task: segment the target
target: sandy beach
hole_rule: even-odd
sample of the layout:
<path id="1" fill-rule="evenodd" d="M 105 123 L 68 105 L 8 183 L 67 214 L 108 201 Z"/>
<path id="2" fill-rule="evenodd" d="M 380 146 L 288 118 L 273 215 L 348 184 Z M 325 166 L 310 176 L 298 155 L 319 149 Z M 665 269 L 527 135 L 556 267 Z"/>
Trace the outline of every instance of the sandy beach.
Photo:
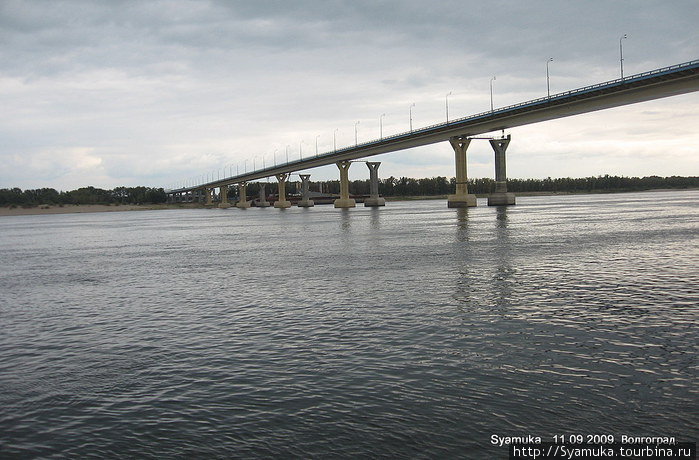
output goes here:
<path id="1" fill-rule="evenodd" d="M 152 205 L 65 205 L 61 206 L 57 205 L 43 205 L 25 208 L 20 206 L 14 208 L 6 207 L 0 207 L 0 216 L 12 216 L 27 215 L 50 214 L 85 213 L 100 212 L 111 212 L 128 211 L 151 210 L 176 209 L 189 208 L 198 208 L 203 206 L 198 204 L 156 204 Z"/>

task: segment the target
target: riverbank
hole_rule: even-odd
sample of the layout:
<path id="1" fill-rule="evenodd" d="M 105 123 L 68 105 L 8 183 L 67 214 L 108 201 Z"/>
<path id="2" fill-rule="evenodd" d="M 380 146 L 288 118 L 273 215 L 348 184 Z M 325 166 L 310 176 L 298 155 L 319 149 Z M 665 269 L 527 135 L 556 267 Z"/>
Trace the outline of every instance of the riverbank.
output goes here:
<path id="1" fill-rule="evenodd" d="M 31 207 L 0 207 L 0 216 L 16 216 L 23 215 L 56 214 L 81 213 L 106 212 L 135 211 L 173 209 L 200 208 L 204 205 L 191 203 L 179 203 L 175 204 L 159 204 L 137 205 L 91 205 L 42 205 Z"/>
<path id="2" fill-rule="evenodd" d="M 191 209 L 206 208 L 206 206 L 198 203 L 173 203 L 169 204 L 124 205 L 42 205 L 31 207 L 0 207 L 0 217 L 5 216 L 55 214 L 105 212 L 132 211 L 176 209 Z M 531 196 L 583 195 L 588 194 L 611 194 L 639 192 L 659 192 L 682 191 L 688 190 L 699 191 L 696 187 L 686 189 L 668 189 L 634 190 L 596 191 L 571 191 L 549 192 L 515 192 L 516 196 L 520 197 Z M 431 195 L 429 196 L 405 196 L 385 197 L 387 202 L 425 200 L 446 200 L 448 195 Z M 486 198 L 488 194 L 478 194 L 477 198 Z"/>
<path id="3" fill-rule="evenodd" d="M 604 190 L 582 191 L 558 191 L 554 192 L 548 191 L 518 192 L 513 192 L 517 197 L 538 196 L 551 196 L 574 195 L 586 195 L 636 193 L 653 192 L 688 191 L 699 191 L 699 188 L 690 188 L 681 189 L 660 189 L 638 190 Z M 431 195 L 427 196 L 403 196 L 385 197 L 385 201 L 402 201 L 425 200 L 446 200 L 448 195 Z M 477 198 L 487 198 L 490 194 L 476 194 Z"/>

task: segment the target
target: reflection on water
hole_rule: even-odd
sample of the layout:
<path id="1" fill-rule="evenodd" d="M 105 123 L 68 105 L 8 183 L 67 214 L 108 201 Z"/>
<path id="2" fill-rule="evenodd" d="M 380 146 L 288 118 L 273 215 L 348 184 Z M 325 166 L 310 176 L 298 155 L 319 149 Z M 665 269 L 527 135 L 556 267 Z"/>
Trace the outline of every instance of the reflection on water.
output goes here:
<path id="1" fill-rule="evenodd" d="M 0 319 L 0 456 L 120 457 L 423 457 L 502 458 L 506 449 L 490 446 L 490 435 L 597 433 L 676 436 L 683 440 L 697 440 L 696 367 L 699 208 L 697 191 L 577 197 L 521 197 L 513 207 L 447 209 L 441 201 L 389 202 L 386 207 L 339 210 L 323 205 L 311 209 L 187 210 L 0 218 Z"/>

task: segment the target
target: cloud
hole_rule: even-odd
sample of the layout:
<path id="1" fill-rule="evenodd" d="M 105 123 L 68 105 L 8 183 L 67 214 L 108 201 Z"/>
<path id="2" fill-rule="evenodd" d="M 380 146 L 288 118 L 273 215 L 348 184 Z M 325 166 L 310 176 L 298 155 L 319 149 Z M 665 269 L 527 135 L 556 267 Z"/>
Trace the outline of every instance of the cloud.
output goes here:
<path id="1" fill-rule="evenodd" d="M 203 175 L 236 164 L 285 154 L 286 147 L 314 152 L 317 135 L 320 151 L 353 143 L 356 120 L 360 142 L 379 137 L 379 118 L 382 113 L 384 135 L 407 131 L 411 103 L 414 127 L 441 122 L 445 115 L 445 94 L 449 92 L 450 115 L 456 118 L 490 108 L 489 79 L 495 74 L 494 105 L 503 106 L 546 94 L 545 61 L 552 56 L 550 86 L 554 93 L 617 77 L 619 36 L 628 33 L 624 42 L 625 70 L 630 74 L 696 58 L 699 14 L 694 1 L 555 2 L 536 0 L 525 2 L 423 1 L 186 1 L 182 0 L 89 2 L 68 0 L 51 2 L 6 0 L 0 6 L 0 159 L 4 166 L 0 186 L 37 187 L 47 180 L 37 169 L 49 152 L 71 180 L 84 180 L 83 186 L 162 185 Z M 686 141 L 676 157 L 676 173 L 699 174 L 691 147 L 699 100 L 692 95 L 654 102 L 651 110 L 638 106 L 625 113 L 640 124 L 598 114 L 513 130 L 522 146 L 533 142 L 539 147 L 522 149 L 522 155 L 586 153 L 623 159 L 629 149 L 639 150 L 639 126 L 648 126 L 641 142 L 654 142 L 642 171 L 671 170 L 661 154 L 651 154 L 670 134 Z M 454 175 L 447 143 L 387 156 L 382 171 L 394 176 L 418 174 Z M 474 149 L 471 175 L 490 174 L 486 167 L 488 152 Z M 570 162 L 556 162 L 548 175 L 575 175 L 586 169 Z M 102 160 L 89 171 L 71 165 L 78 151 Z M 606 162 L 611 168 L 640 170 L 622 160 Z M 568 134 L 554 140 L 545 134 L 553 126 Z M 335 177 L 333 167 L 311 172 Z M 585 133 L 600 140 L 596 145 L 583 139 Z M 523 170 L 532 175 L 541 175 L 530 166 Z"/>

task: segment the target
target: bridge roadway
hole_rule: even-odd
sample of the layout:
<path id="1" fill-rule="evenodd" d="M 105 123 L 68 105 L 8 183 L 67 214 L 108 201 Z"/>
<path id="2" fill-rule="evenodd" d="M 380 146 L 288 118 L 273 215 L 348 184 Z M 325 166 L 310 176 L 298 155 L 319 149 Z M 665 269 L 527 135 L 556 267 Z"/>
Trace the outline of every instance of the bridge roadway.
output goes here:
<path id="1" fill-rule="evenodd" d="M 554 119 L 692 92 L 699 90 L 699 59 L 688 62 L 565 92 L 429 126 L 340 149 L 194 186 L 166 191 L 172 196 L 203 190 L 209 195 L 213 189 L 223 187 L 227 190 L 229 185 L 239 184 L 276 175 L 282 186 L 290 173 L 335 163 L 340 168 L 341 188 L 346 178 L 349 161 L 449 140 L 455 149 L 457 185 L 456 194 L 449 197 L 449 207 L 475 206 L 475 196 L 469 195 L 466 189 L 466 150 L 472 136 Z M 496 159 L 496 196 L 491 204 L 514 204 L 514 196 L 506 192 L 505 153 L 509 141 L 509 137 L 491 141 Z M 341 199 L 349 199 L 348 190 L 341 190 Z M 339 207 L 352 207 L 354 203 L 340 203 Z M 285 198 L 280 192 L 280 201 L 288 203 Z"/>

